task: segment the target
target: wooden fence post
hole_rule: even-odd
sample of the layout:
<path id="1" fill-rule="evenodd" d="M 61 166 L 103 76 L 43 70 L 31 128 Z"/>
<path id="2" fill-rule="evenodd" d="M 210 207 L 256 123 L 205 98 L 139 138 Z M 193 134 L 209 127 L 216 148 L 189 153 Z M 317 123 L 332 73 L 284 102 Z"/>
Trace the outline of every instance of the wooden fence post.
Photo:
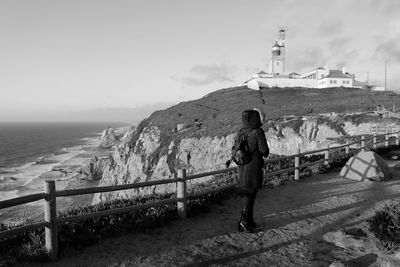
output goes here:
<path id="1" fill-rule="evenodd" d="M 365 137 L 363 134 L 361 137 L 361 151 L 365 151 Z"/>
<path id="2" fill-rule="evenodd" d="M 295 157 L 295 167 L 294 176 L 294 180 L 299 180 L 299 173 L 300 157 L 300 149 L 298 146 L 297 151 L 297 153 Z"/>
<path id="3" fill-rule="evenodd" d="M 387 132 L 385 135 L 385 147 L 389 147 L 389 135 Z"/>
<path id="4" fill-rule="evenodd" d="M 400 131 L 398 134 L 397 132 L 396 139 L 396 146 L 399 146 L 400 144 Z"/>
<path id="5" fill-rule="evenodd" d="M 47 195 L 44 202 L 44 217 L 46 225 L 45 226 L 45 243 L 49 258 L 53 261 L 57 260 L 58 256 L 58 242 L 57 223 L 57 219 L 56 196 L 56 189 L 54 180 L 45 180 L 45 192 Z"/>
<path id="6" fill-rule="evenodd" d="M 350 142 L 351 141 L 347 140 L 345 150 L 346 155 L 348 155 L 350 152 Z"/>
<path id="7" fill-rule="evenodd" d="M 373 142 L 372 143 L 373 149 L 376 149 L 377 147 L 377 141 L 376 134 L 374 131 L 373 136 Z"/>
<path id="8" fill-rule="evenodd" d="M 180 169 L 182 170 L 178 170 L 178 178 L 181 178 L 181 180 L 177 182 L 177 198 L 181 200 L 178 200 L 177 205 L 178 213 L 181 218 L 187 218 L 187 205 L 186 200 L 187 196 L 186 187 L 186 169 Z"/>
<path id="9" fill-rule="evenodd" d="M 327 149 L 325 151 L 325 158 L 324 165 L 327 166 L 329 165 L 329 154 L 330 146 L 328 143 Z"/>

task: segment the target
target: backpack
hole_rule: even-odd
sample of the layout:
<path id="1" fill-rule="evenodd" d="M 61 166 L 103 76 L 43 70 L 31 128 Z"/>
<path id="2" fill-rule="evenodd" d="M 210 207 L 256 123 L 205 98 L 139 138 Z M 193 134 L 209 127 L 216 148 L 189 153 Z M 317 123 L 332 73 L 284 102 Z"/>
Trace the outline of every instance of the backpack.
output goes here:
<path id="1" fill-rule="evenodd" d="M 239 139 L 235 147 L 234 148 L 232 156 L 232 159 L 238 166 L 247 164 L 251 161 L 252 157 L 248 144 L 247 140 L 248 136 L 244 134 L 240 134 Z"/>

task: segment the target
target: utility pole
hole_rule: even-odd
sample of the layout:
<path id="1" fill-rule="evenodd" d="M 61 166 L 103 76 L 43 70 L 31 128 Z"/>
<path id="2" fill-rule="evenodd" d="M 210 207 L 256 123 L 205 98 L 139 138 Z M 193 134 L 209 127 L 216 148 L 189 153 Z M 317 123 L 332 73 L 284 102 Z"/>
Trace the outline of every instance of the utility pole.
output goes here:
<path id="1" fill-rule="evenodd" d="M 385 74 L 384 87 L 385 92 L 387 89 L 387 60 L 385 60 Z"/>
<path id="2" fill-rule="evenodd" d="M 367 72 L 367 84 L 369 84 L 369 72 Z"/>

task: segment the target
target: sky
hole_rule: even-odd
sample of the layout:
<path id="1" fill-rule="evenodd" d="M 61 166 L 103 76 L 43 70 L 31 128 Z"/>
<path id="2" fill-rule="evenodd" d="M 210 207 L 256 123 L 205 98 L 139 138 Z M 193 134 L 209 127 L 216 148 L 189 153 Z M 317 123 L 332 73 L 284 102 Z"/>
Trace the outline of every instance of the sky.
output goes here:
<path id="1" fill-rule="evenodd" d="M 129 112 L 134 117 L 136 110 L 148 107 L 161 108 L 181 102 L 196 99 L 216 90 L 239 85 L 253 74 L 261 70 L 267 70 L 272 46 L 276 40 L 279 27 L 286 27 L 286 71 L 303 73 L 320 66 L 327 66 L 331 69 L 346 67 L 347 71 L 355 74 L 357 80 L 366 81 L 368 71 L 370 83 L 383 85 L 385 60 L 387 63 L 387 76 L 388 90 L 400 90 L 400 1 L 396 0 L 237 0 L 205 0 L 201 1 L 185 0 L 148 0 L 144 1 L 126 0 L 0 0 L 0 121 L 41 121 L 94 120 L 93 114 L 99 110 L 110 115 L 108 119 L 119 120 L 110 114 L 125 112 L 129 121 Z"/>

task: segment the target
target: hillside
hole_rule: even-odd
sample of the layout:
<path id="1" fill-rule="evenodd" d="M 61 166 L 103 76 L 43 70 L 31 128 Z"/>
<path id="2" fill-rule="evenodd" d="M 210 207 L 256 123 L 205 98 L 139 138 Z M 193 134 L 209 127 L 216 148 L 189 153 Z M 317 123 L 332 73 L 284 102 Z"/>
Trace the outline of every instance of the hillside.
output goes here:
<path id="1" fill-rule="evenodd" d="M 247 109 L 258 108 L 266 113 L 267 119 L 273 120 L 286 115 L 302 115 L 310 113 L 315 114 L 333 112 L 342 113 L 375 110 L 377 105 L 384 105 L 388 107 L 395 103 L 400 103 L 400 96 L 392 92 L 373 92 L 359 89 L 339 88 L 317 89 L 295 88 L 269 88 L 256 91 L 243 86 L 219 90 L 209 94 L 200 99 L 192 101 L 184 102 L 164 110 L 153 113 L 149 119 L 156 125 L 163 129 L 172 131 L 175 126 L 183 123 L 185 128 L 191 128 L 190 132 L 209 136 L 222 135 L 237 129 L 240 125 L 241 111 Z M 198 128 L 202 128 L 200 132 Z"/>
<path id="2" fill-rule="evenodd" d="M 175 177 L 177 169 L 185 168 L 189 174 L 218 169 L 225 168 L 225 163 L 230 157 L 235 134 L 241 125 L 241 112 L 246 109 L 258 108 L 263 111 L 271 122 L 263 126 L 272 154 L 289 155 L 295 153 L 298 146 L 303 151 L 325 148 L 329 144 L 334 144 L 336 139 L 349 135 L 366 134 L 370 133 L 370 127 L 376 125 L 398 125 L 398 121 L 371 116 L 356 117 L 344 115 L 327 117 L 309 116 L 305 119 L 295 118 L 289 122 L 277 122 L 273 120 L 285 115 L 305 115 L 336 112 L 345 113 L 373 110 L 378 105 L 390 106 L 394 103 L 399 103 L 400 96 L 390 92 L 373 92 L 357 89 L 333 88 L 328 89 L 276 88 L 254 91 L 241 86 L 217 91 L 197 100 L 184 102 L 164 110 L 155 112 L 148 118 L 142 121 L 135 130 L 128 131 L 121 144 L 114 153 L 112 161 L 104 172 L 99 186 L 115 185 Z M 95 195 L 94 203 L 133 195 L 172 192 L 176 189 L 174 184 L 138 190 L 104 193 Z M 208 177 L 196 180 L 199 183 L 208 181 Z"/>

